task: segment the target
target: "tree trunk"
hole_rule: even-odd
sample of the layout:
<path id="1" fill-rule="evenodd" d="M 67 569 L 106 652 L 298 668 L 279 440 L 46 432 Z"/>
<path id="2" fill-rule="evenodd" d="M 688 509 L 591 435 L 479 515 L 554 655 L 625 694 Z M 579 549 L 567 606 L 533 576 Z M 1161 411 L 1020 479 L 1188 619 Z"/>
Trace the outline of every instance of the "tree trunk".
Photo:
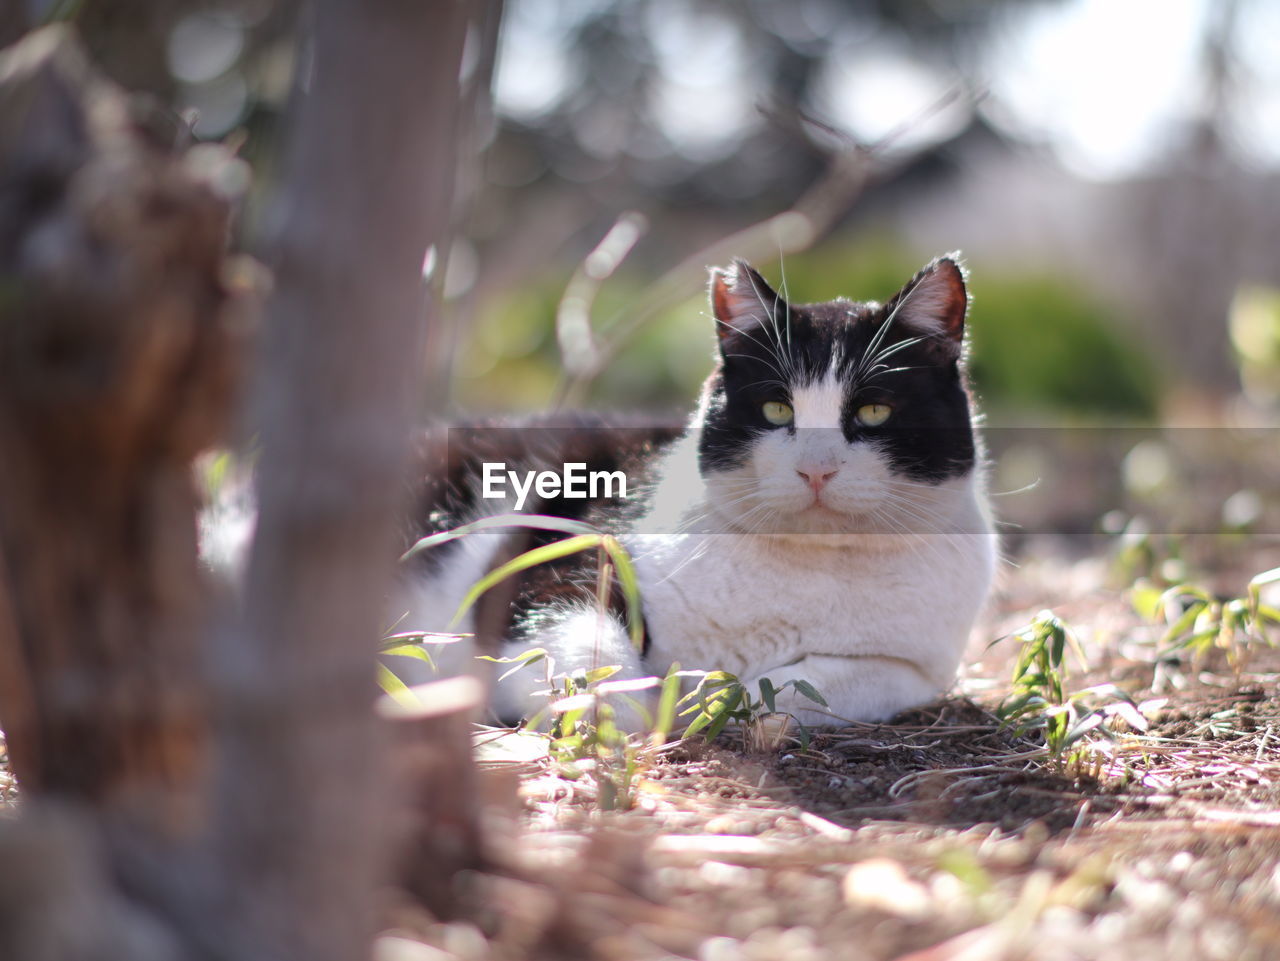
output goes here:
<path id="1" fill-rule="evenodd" d="M 410 414 L 420 394 L 427 297 L 421 274 L 425 252 L 448 231 L 459 71 L 467 3 L 412 0 L 323 0 L 316 5 L 313 74 L 293 113 L 297 123 L 279 205 L 279 233 L 268 248 L 277 283 L 257 400 L 260 443 L 258 530 L 247 577 L 247 630 L 219 654 L 228 688 L 230 751 L 222 797 L 229 822 L 228 877 L 257 879 L 234 892 L 235 914 L 261 929 L 262 939 L 308 959 L 357 957 L 370 934 L 370 894 L 380 874 L 387 807 L 371 704 L 375 693 L 371 669 L 396 548 L 395 525 L 408 457 Z M 324 925 L 297 925 L 297 918 L 326 918 Z M 466 782 L 441 778 L 440 791 Z"/>
<path id="2" fill-rule="evenodd" d="M 197 669 L 204 598 L 197 563 L 191 458 L 217 438 L 229 407 L 235 373 L 235 317 L 222 276 L 228 206 L 177 159 L 138 133 L 122 93 L 94 78 L 68 35 L 48 29 L 8 53 L 0 100 L 0 178 L 8 208 L 0 219 L 0 274 L 4 290 L 0 330 L 0 543 L 6 563 L 11 612 L 0 657 L 0 701 L 15 772 L 32 795 L 60 795 L 104 805 L 141 805 L 136 813 L 178 831 L 189 812 L 171 807 L 175 794 L 198 789 L 207 764 L 208 712 Z"/>
<path id="3" fill-rule="evenodd" d="M 150 141 L 122 92 L 94 76 L 68 33 L 51 28 L 6 52 L 0 71 L 0 432 L 0 591 L 0 715 L 13 767 L 33 813 L 51 805 L 26 833 L 11 827 L 3 841 L 10 865 L 43 865 L 32 888 L 45 907 L 17 912 L 24 924 L 0 932 L 0 957 L 108 957 L 132 943 L 134 930 L 163 931 L 141 914 L 128 922 L 123 900 L 106 880 L 111 873 L 132 886 L 137 866 L 164 862 L 201 839 L 212 752 L 208 694 L 199 669 L 206 597 L 197 563 L 192 456 L 217 438 L 227 417 L 236 377 L 238 313 L 222 277 L 229 205 L 164 146 Z M 80 922 L 113 917 L 117 935 L 79 941 L 39 927 L 41 916 Z"/>
<path id="4" fill-rule="evenodd" d="M 1 886 L 0 927 L 0 956 L 30 959 L 354 959 L 367 953 L 377 886 L 386 880 L 387 803 L 371 667 L 393 560 L 411 414 L 419 397 L 428 304 L 422 279 L 423 254 L 446 233 L 451 198 L 459 66 L 469 8 L 460 0 L 317 0 L 310 72 L 295 100 L 293 139 L 269 253 L 277 277 L 251 424 L 260 440 L 259 519 L 242 616 L 214 616 L 197 562 L 191 459 L 220 436 L 236 382 L 240 319 L 223 277 L 228 205 L 139 123 L 123 93 L 95 77 L 63 31 L 32 35 L 0 65 L 0 592 L 0 721 L 26 802 L 24 819 L 0 832 L 0 856 L 12 867 L 45 865 L 42 885 Z M 464 811 L 470 776 L 437 775 L 441 801 L 426 811 Z M 442 876 L 475 860 L 474 836 L 462 847 L 429 845 Z M 458 724 L 443 724 L 441 737 L 463 737 Z M 67 924 L 101 936 L 66 937 Z M 466 752 L 440 752 L 466 765 Z"/>

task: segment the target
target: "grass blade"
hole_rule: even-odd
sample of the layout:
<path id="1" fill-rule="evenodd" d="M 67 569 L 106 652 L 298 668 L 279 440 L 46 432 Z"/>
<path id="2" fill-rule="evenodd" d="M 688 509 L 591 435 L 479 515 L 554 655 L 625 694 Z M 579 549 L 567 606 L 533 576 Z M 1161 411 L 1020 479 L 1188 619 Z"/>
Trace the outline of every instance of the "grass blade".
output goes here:
<path id="1" fill-rule="evenodd" d="M 601 546 L 612 560 L 619 583 L 622 589 L 625 601 L 629 634 L 633 645 L 639 650 L 643 644 L 643 622 L 638 577 L 633 561 L 623 545 L 613 535 L 605 535 L 601 541 Z"/>
<path id="2" fill-rule="evenodd" d="M 514 527 L 553 531 L 578 536 L 593 535 L 600 536 L 600 532 L 589 524 L 548 515 L 513 513 L 507 513 L 480 519 L 451 530 L 424 537 L 413 544 L 399 559 L 403 562 L 428 549 L 477 532 Z"/>
<path id="3" fill-rule="evenodd" d="M 470 587 L 451 620 L 450 626 L 456 625 L 482 594 L 511 575 L 545 562 L 559 559 L 568 555 L 599 546 L 602 535 L 592 533 L 570 537 L 526 552 L 490 572 Z"/>

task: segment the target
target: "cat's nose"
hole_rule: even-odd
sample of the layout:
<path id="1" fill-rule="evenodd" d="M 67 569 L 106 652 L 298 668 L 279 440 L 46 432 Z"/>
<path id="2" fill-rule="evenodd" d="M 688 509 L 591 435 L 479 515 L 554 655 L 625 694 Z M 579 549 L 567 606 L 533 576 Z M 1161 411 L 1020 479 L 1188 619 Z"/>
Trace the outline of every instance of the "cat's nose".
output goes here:
<path id="1" fill-rule="evenodd" d="M 807 485 L 811 487 L 816 495 L 838 474 L 838 469 L 827 469 L 823 467 L 813 468 L 796 469 L 797 475 L 801 477 Z"/>

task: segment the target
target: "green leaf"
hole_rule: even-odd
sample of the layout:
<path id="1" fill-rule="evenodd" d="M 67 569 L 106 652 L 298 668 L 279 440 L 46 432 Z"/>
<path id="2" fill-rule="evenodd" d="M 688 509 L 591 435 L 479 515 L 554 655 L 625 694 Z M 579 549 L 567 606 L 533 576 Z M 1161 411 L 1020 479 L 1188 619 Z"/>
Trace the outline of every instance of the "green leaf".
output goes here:
<path id="1" fill-rule="evenodd" d="M 769 713 L 776 713 L 776 707 L 775 700 L 776 690 L 772 682 L 768 677 L 760 678 L 759 687 L 762 702 Z"/>
<path id="2" fill-rule="evenodd" d="M 1048 637 L 1052 640 L 1051 657 L 1051 665 L 1055 668 L 1060 667 L 1063 661 L 1067 636 L 1067 632 L 1060 621 L 1055 616 L 1048 626 Z"/>
<path id="3" fill-rule="evenodd" d="M 823 697 L 808 681 L 802 680 L 794 680 L 794 687 L 796 691 L 810 700 L 824 707 L 829 706 Z"/>
<path id="4" fill-rule="evenodd" d="M 629 633 L 633 646 L 639 651 L 643 646 L 643 620 L 638 577 L 633 561 L 623 545 L 613 535 L 605 535 L 601 541 L 601 548 L 606 551 L 613 563 L 618 580 L 622 588 L 625 601 Z"/>
<path id="5" fill-rule="evenodd" d="M 450 626 L 458 623 L 467 611 L 485 592 L 511 575 L 546 562 L 558 559 L 599 545 L 602 534 L 587 534 L 567 538 L 526 552 L 490 572 L 470 587 L 451 620 Z"/>
<path id="6" fill-rule="evenodd" d="M 478 520 L 448 531 L 441 532 L 421 539 L 409 548 L 400 558 L 402 562 L 428 549 L 477 532 L 514 527 L 554 531 L 572 535 L 589 535 L 602 536 L 598 530 L 589 524 L 548 515 L 507 513 Z"/>
<path id="7" fill-rule="evenodd" d="M 533 648 L 514 656 L 506 657 L 494 657 L 482 654 L 479 659 L 486 660 L 496 663 L 515 665 L 498 677 L 499 683 L 526 667 L 538 663 L 547 658 L 548 654 L 545 648 Z"/>
<path id="8" fill-rule="evenodd" d="M 505 664 L 523 662 L 540 655 L 547 655 L 546 649 L 540 647 L 526 650 L 517 655 L 500 657 L 488 655 L 477 655 L 477 659 L 494 663 Z"/>
<path id="9" fill-rule="evenodd" d="M 1273 623 L 1280 624 L 1280 609 L 1265 605 L 1259 605 L 1257 612 L 1257 618 L 1262 621 L 1269 621 Z"/>
<path id="10" fill-rule="evenodd" d="M 420 700 L 401 679 L 383 665 L 377 663 L 376 668 L 377 682 L 384 692 L 394 699 L 398 703 L 407 708 L 416 708 L 421 706 Z"/>
<path id="11" fill-rule="evenodd" d="M 705 701 L 706 690 L 708 685 L 714 685 L 713 690 L 718 690 L 736 683 L 740 683 L 735 675 L 722 671 L 700 672 L 695 671 L 691 672 L 682 672 L 682 676 L 701 676 L 700 680 L 693 690 L 679 699 L 678 704 L 683 705 L 696 698 L 700 703 Z"/>
<path id="12" fill-rule="evenodd" d="M 582 734 L 570 734 L 553 740 L 551 750 L 563 758 L 567 755 L 577 757 L 585 746 L 585 740 Z"/>
<path id="13" fill-rule="evenodd" d="M 589 692 L 571 695 L 556 700 L 551 703 L 550 708 L 553 713 L 567 714 L 574 711 L 579 711 L 587 709 L 594 705 L 596 701 L 596 694 Z"/>
<path id="14" fill-rule="evenodd" d="M 435 659 L 419 646 L 407 644 L 397 647 L 392 647 L 388 650 L 381 651 L 381 655 L 385 658 L 411 658 L 415 660 L 424 660 L 430 669 L 435 672 Z"/>
<path id="15" fill-rule="evenodd" d="M 458 643 L 472 636 L 471 634 L 462 634 L 416 631 L 388 634 L 382 638 L 383 651 L 390 646 L 396 646 L 400 644 L 430 644 L 434 646 L 439 646 Z"/>
<path id="16" fill-rule="evenodd" d="M 1136 613 L 1146 621 L 1159 621 L 1161 612 L 1161 603 L 1163 592 L 1148 581 L 1142 580 L 1134 584 L 1131 593 L 1131 604 Z"/>
<path id="17" fill-rule="evenodd" d="M 1132 703 L 1120 702 L 1109 707 L 1108 712 L 1123 718 L 1136 732 L 1145 733 L 1149 728 L 1149 722 Z"/>
<path id="18" fill-rule="evenodd" d="M 1169 628 L 1165 636 L 1166 643 L 1172 642 L 1190 630 L 1199 616 L 1207 608 L 1207 602 L 1196 600 L 1186 607 Z"/>
<path id="19" fill-rule="evenodd" d="M 715 719 L 708 713 L 704 711 L 697 716 L 686 728 L 684 732 L 684 737 L 688 738 L 694 736 Z"/>
<path id="20" fill-rule="evenodd" d="M 1104 719 L 1099 713 L 1089 713 L 1068 730 L 1058 747 L 1059 750 L 1065 749 L 1089 732 L 1100 726 Z"/>
<path id="21" fill-rule="evenodd" d="M 385 647 L 379 652 L 383 655 L 390 655 L 413 658 L 424 661 L 434 668 L 434 661 L 429 652 L 419 645 L 413 644 L 403 644 L 390 647 Z"/>
<path id="22" fill-rule="evenodd" d="M 655 718 L 655 723 L 650 742 L 657 746 L 665 742 L 674 725 L 676 708 L 680 687 L 679 663 L 672 665 L 663 681 Z"/>
<path id="23" fill-rule="evenodd" d="M 713 723 L 708 728 L 706 734 L 706 740 L 711 741 L 720 734 L 731 720 L 735 719 L 734 710 L 741 701 L 742 697 L 742 689 L 738 688 L 724 704 Z"/>
<path id="24" fill-rule="evenodd" d="M 621 665 L 608 665 L 595 668 L 586 672 L 586 681 L 588 685 L 603 681 L 616 674 L 621 670 Z"/>
<path id="25" fill-rule="evenodd" d="M 1259 587 L 1273 583 L 1280 583 L 1280 566 L 1273 569 L 1259 573 L 1250 580 L 1250 585 Z"/>

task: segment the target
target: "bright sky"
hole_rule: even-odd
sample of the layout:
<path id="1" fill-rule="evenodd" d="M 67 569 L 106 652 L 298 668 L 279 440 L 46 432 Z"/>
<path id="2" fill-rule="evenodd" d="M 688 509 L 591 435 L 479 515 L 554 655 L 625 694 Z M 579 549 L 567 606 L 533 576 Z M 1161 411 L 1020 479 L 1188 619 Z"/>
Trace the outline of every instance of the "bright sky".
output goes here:
<path id="1" fill-rule="evenodd" d="M 1166 153 L 1179 123 L 1203 113 L 1207 101 L 1201 66 L 1201 35 L 1217 4 L 1212 0 L 1067 0 L 1059 3 L 1027 5 L 998 26 L 978 63 L 993 119 L 1024 136 L 1047 142 L 1069 168 L 1087 177 L 1108 178 L 1133 174 Z M 662 72 L 648 107 L 675 148 L 698 160 L 731 153 L 744 126 L 757 121 L 754 105 L 760 95 L 749 55 L 733 24 L 713 11 L 666 0 L 646 22 Z M 861 139 L 874 140 L 926 110 L 957 78 L 924 68 L 891 39 L 836 34 L 829 37 L 836 51 L 817 86 L 817 111 Z M 566 51 L 567 31 L 597 3 L 518 0 L 510 4 L 495 89 L 500 109 L 516 118 L 534 118 L 579 85 Z M 1280 3 L 1270 0 L 1241 0 L 1237 25 L 1238 68 L 1232 77 L 1235 114 L 1227 118 L 1226 131 L 1245 156 L 1258 164 L 1280 165 Z M 953 111 L 941 113 L 912 129 L 902 147 L 947 136 L 964 118 Z M 794 23 L 803 23 L 814 37 L 822 36 L 824 0 L 793 0 Z"/>
<path id="2" fill-rule="evenodd" d="M 1205 103 L 1199 68 L 1201 38 L 1209 0 L 1075 0 L 1065 5 L 1038 8 L 1014 27 L 991 50 L 990 85 L 993 96 L 1011 115 L 1018 127 L 1048 139 L 1066 165 L 1085 175 L 1116 176 L 1134 172 L 1161 155 L 1178 120 L 1193 116 Z"/>

